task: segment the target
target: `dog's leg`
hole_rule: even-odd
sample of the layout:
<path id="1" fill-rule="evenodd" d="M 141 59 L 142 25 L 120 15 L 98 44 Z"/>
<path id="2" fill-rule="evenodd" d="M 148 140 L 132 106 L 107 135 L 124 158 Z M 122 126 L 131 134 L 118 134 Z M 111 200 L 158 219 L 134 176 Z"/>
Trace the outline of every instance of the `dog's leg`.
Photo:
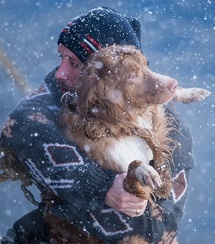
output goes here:
<path id="1" fill-rule="evenodd" d="M 144 185 L 137 179 L 135 171 L 137 167 L 139 167 L 142 163 L 139 161 L 133 161 L 129 166 L 128 170 L 127 175 L 124 181 L 124 189 L 128 192 L 135 195 L 135 196 L 148 200 L 150 199 L 151 189 L 149 186 Z"/>
<path id="2" fill-rule="evenodd" d="M 136 173 L 137 180 L 139 180 L 142 184 L 147 185 L 149 185 L 154 190 L 154 194 L 158 197 L 165 198 L 169 197 L 172 186 L 170 173 L 168 167 L 166 167 L 159 172 L 159 175 L 155 169 L 160 168 L 161 168 L 168 162 L 169 158 L 169 156 L 171 153 L 168 148 L 158 142 L 154 134 L 149 130 L 143 129 L 145 130 L 137 129 L 136 128 L 135 133 L 136 135 L 142 138 L 147 142 L 153 153 L 154 160 L 153 161 L 153 167 L 148 165 L 146 165 L 139 167 L 136 164 L 137 169 L 135 169 Z M 157 187 L 153 187 L 153 184 L 151 184 L 151 180 L 152 182 L 154 181 Z M 160 178 L 162 183 L 161 185 L 160 180 Z M 142 181 L 141 177 L 143 177 Z"/>
<path id="3" fill-rule="evenodd" d="M 203 100 L 212 93 L 208 92 L 210 91 L 200 88 L 186 88 L 178 87 L 176 90 L 175 94 L 172 100 L 173 101 L 177 102 L 188 103 L 197 102 Z"/>
<path id="4" fill-rule="evenodd" d="M 151 208 L 151 215 L 156 218 L 160 220 L 162 219 L 162 209 L 154 202 L 152 198 L 153 192 L 152 188 L 149 186 L 144 184 L 141 174 L 143 173 L 141 166 L 143 165 L 142 162 L 135 160 L 137 161 L 133 161 L 129 166 L 126 178 L 125 177 L 124 183 L 123 185 L 125 190 L 130 193 L 135 195 L 136 196 L 144 199 L 149 201 Z M 140 179 L 138 179 L 139 176 L 137 175 L 140 173 Z M 140 169 L 140 172 L 137 172 L 139 171 Z"/>
<path id="5" fill-rule="evenodd" d="M 152 166 L 144 164 L 140 161 L 136 160 L 132 162 L 131 162 L 129 166 L 126 179 L 124 181 L 124 186 L 125 190 L 139 197 L 144 199 L 149 200 L 151 192 L 157 187 L 161 187 L 162 185 L 162 181 L 158 173 Z"/>

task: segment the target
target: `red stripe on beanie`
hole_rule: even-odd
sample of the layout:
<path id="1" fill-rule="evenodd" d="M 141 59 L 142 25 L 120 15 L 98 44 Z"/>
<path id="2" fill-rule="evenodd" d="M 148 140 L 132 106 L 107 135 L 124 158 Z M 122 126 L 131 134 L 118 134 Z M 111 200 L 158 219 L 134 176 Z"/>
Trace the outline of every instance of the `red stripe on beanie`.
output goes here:
<path id="1" fill-rule="evenodd" d="M 93 51 L 83 42 L 82 41 L 81 46 L 85 48 L 89 54 L 93 53 Z"/>
<path id="2" fill-rule="evenodd" d="M 90 36 L 89 35 L 85 37 L 87 38 L 87 39 L 98 48 L 100 47 L 99 43 L 94 39 Z"/>
<path id="3" fill-rule="evenodd" d="M 67 33 L 70 31 L 68 29 L 64 29 L 60 32 Z"/>

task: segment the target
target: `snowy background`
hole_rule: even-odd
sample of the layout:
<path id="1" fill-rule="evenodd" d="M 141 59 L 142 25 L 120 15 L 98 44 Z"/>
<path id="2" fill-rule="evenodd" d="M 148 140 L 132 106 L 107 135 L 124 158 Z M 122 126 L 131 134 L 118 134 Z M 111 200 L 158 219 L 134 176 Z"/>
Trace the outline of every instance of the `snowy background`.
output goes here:
<path id="1" fill-rule="evenodd" d="M 61 30 L 70 19 L 95 7 L 102 6 L 108 6 L 118 10 L 124 14 L 138 18 L 142 25 L 142 41 L 143 50 L 149 60 L 151 68 L 155 71 L 176 78 L 183 87 L 199 86 L 210 90 L 213 94 L 203 102 L 190 105 L 177 105 L 178 109 L 190 127 L 194 140 L 194 156 L 196 163 L 195 168 L 191 171 L 189 197 L 186 207 L 179 238 L 180 243 L 185 244 L 202 243 L 215 244 L 215 127 L 215 60 L 214 56 L 215 50 L 215 17 L 214 13 L 215 5 L 214 0 L 170 0 L 166 1 L 116 0 L 111 1 L 83 0 L 71 1 L 61 0 L 31 1 L 25 0 L 0 0 L 0 48 L 8 57 L 33 88 L 37 86 L 51 68 L 60 62 L 56 49 L 57 38 Z M 23 196 L 19 183 L 6 182 L 0 185 L 0 239 L 12 225 L 15 220 L 34 208 Z M 5 68 L 0 59 L 0 127 L 9 113 L 25 94 L 14 82 L 9 71 Z"/>

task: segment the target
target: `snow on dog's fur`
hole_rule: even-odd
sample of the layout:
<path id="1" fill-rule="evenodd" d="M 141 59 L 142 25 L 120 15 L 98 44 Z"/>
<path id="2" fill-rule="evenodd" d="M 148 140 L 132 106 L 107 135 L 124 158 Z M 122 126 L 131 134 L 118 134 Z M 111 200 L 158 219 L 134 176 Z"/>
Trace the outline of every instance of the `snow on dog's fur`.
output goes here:
<path id="1" fill-rule="evenodd" d="M 199 101 L 210 95 L 208 91 L 200 88 L 191 88 L 187 89 L 178 87 L 178 82 L 174 79 L 151 71 L 147 65 L 147 60 L 141 52 L 132 46 L 114 46 L 105 48 L 94 54 L 87 65 L 83 70 L 78 81 L 79 85 L 76 98 L 63 109 L 60 116 L 60 125 L 69 139 L 77 144 L 92 159 L 99 163 L 102 167 L 113 170 L 118 173 L 125 172 L 129 172 L 124 184 L 126 190 L 140 197 L 151 200 L 150 195 L 152 192 L 155 196 L 165 198 L 169 197 L 171 186 L 171 177 L 167 166 L 167 162 L 171 162 L 171 157 L 174 143 L 168 138 L 168 133 L 173 128 L 165 116 L 164 104 L 172 100 L 187 103 Z"/>
<path id="2" fill-rule="evenodd" d="M 60 115 L 60 124 L 69 139 L 73 141 L 93 159 L 95 159 L 101 166 L 115 171 L 119 173 L 123 172 L 127 172 L 129 164 L 136 159 L 143 162 L 136 172 L 138 175 L 141 167 L 144 175 L 148 174 L 146 178 L 140 174 L 138 178 L 143 183 L 152 187 L 154 182 L 158 187 L 162 184 L 160 178 L 156 170 L 148 164 L 153 158 L 157 160 L 163 160 L 155 157 L 156 152 L 161 146 L 162 156 L 166 155 L 171 149 L 168 144 L 169 140 L 167 136 L 169 129 L 167 126 L 167 121 L 164 115 L 164 104 L 171 100 L 187 103 L 201 100 L 210 94 L 207 90 L 199 88 L 193 88 L 185 89 L 178 86 L 178 82 L 174 79 L 151 71 L 147 65 L 147 60 L 140 51 L 131 46 L 113 46 L 102 49 L 93 55 L 87 66 L 83 71 L 78 81 L 80 85 L 77 91 L 77 100 L 75 104 L 77 103 L 77 111 L 71 110 L 66 106 Z M 153 166 L 158 167 L 160 163 L 155 161 Z"/>

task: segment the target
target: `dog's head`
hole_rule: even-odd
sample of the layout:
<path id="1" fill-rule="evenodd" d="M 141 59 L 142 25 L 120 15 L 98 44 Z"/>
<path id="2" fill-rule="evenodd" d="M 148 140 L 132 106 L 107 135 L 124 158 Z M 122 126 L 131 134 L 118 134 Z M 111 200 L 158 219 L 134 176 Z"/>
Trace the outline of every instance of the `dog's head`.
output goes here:
<path id="1" fill-rule="evenodd" d="M 172 99 L 178 82 L 168 77 L 152 72 L 147 65 L 147 61 L 143 54 L 133 46 L 116 46 L 114 45 L 109 47 L 101 49 L 98 53 L 93 54 L 87 65 L 81 74 L 79 81 L 80 86 L 78 90 L 78 109 L 81 114 L 85 116 L 88 112 L 95 114 L 104 113 L 109 115 L 115 111 L 126 111 L 126 107 L 135 108 L 140 108 L 149 104 L 162 104 Z"/>

